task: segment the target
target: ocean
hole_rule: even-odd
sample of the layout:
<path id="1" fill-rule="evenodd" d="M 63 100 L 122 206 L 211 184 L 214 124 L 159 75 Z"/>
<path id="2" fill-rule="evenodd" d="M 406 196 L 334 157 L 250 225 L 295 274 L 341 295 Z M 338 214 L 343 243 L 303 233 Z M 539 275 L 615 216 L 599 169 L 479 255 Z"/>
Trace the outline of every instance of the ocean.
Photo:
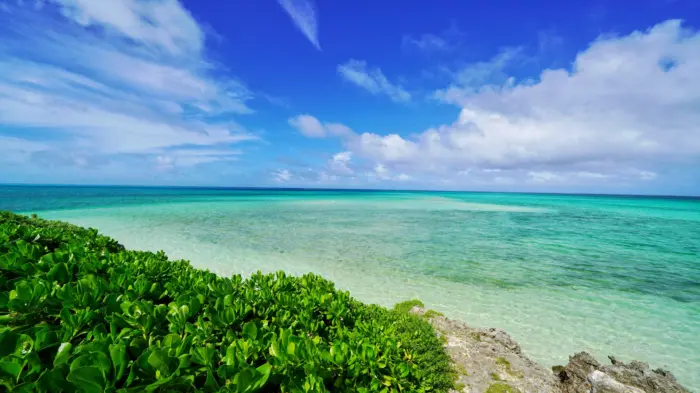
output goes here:
<path id="1" fill-rule="evenodd" d="M 608 354 L 623 360 L 638 359 L 671 370 L 680 382 L 700 393 L 700 198 L 443 192 L 112 187 L 0 186 L 0 209 L 33 214 L 96 228 L 132 249 L 163 250 L 172 258 L 189 259 L 193 265 L 224 275 L 283 270 L 295 274 L 311 272 L 325 276 L 360 300 L 389 306 L 406 299 L 419 298 L 429 307 L 474 326 L 502 328 L 515 338 L 530 358 L 549 366 L 568 363 L 568 356 L 585 349 L 604 363 Z"/>

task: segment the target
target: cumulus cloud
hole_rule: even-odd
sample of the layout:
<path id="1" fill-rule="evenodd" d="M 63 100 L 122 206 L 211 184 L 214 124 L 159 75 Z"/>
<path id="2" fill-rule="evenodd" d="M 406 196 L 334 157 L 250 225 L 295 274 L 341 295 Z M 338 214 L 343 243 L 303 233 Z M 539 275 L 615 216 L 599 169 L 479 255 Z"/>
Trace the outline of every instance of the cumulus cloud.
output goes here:
<path id="1" fill-rule="evenodd" d="M 369 67 L 365 61 L 352 59 L 347 62 L 338 66 L 338 72 L 344 79 L 366 90 L 375 95 L 385 95 L 395 102 L 407 102 L 411 100 L 411 95 L 402 86 L 391 83 L 378 67 L 373 68 Z"/>
<path id="2" fill-rule="evenodd" d="M 358 157 L 380 163 L 388 168 L 397 168 L 416 173 L 435 173 L 452 174 L 467 170 L 500 169 L 537 182 L 554 182 L 579 178 L 598 181 L 614 177 L 652 180 L 658 176 L 654 166 L 683 165 L 691 167 L 700 161 L 700 113 L 697 109 L 700 97 L 700 34 L 682 27 L 680 21 L 667 21 L 645 31 L 637 31 L 625 36 L 602 36 L 577 55 L 571 69 L 547 69 L 535 80 L 514 81 L 510 78 L 501 85 L 488 85 L 475 89 L 472 82 L 489 67 L 478 65 L 449 89 L 439 91 L 437 95 L 462 109 L 455 123 L 432 128 L 409 138 L 396 134 L 364 133 L 348 142 L 348 150 Z M 505 179 L 508 173 L 498 175 Z"/>
<path id="3" fill-rule="evenodd" d="M 288 119 L 288 123 L 299 131 L 303 135 L 310 138 L 323 138 L 331 136 L 340 137 L 346 137 L 354 134 L 354 132 L 348 127 L 342 124 L 336 123 L 323 123 L 313 116 L 306 114 L 302 114 Z"/>
<path id="4" fill-rule="evenodd" d="M 329 160 L 328 164 L 330 171 L 336 174 L 349 175 L 354 174 L 354 170 L 349 167 L 349 165 L 352 159 L 352 152 L 346 151 L 334 155 L 331 160 Z"/>
<path id="5" fill-rule="evenodd" d="M 233 78 L 214 76 L 215 68 L 207 61 L 204 45 L 205 36 L 197 22 L 177 0 L 156 0 L 152 1 L 118 0 L 103 2 L 88 0 L 52 0 L 52 7 L 17 6 L 12 9 L 13 17 L 1 19 L 0 30 L 4 40 L 0 43 L 0 136 L 7 133 L 18 140 L 13 144 L 39 148 L 34 140 L 41 139 L 45 157 L 83 157 L 79 162 L 98 162 L 97 157 L 123 158 L 141 154 L 160 168 L 218 161 L 228 161 L 239 152 L 230 150 L 230 146 L 244 141 L 258 139 L 232 120 L 232 115 L 252 113 L 246 103 L 252 96 L 244 84 Z M 22 157 L 29 159 L 31 155 L 15 153 L 15 158 Z"/>
<path id="6" fill-rule="evenodd" d="M 289 15 L 295 25 L 317 50 L 322 50 L 318 39 L 318 27 L 315 4 L 311 0 L 277 0 L 287 14 Z"/>

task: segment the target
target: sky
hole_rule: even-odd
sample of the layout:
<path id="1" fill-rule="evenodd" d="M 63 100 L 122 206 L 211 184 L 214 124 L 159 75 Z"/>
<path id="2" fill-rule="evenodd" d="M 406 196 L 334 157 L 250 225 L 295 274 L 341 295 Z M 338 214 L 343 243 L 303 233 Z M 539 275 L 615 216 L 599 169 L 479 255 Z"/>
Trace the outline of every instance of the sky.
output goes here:
<path id="1" fill-rule="evenodd" d="M 693 0 L 478 1 L 274 0 L 0 0 L 0 183 L 296 187 L 700 195 L 700 2 Z"/>

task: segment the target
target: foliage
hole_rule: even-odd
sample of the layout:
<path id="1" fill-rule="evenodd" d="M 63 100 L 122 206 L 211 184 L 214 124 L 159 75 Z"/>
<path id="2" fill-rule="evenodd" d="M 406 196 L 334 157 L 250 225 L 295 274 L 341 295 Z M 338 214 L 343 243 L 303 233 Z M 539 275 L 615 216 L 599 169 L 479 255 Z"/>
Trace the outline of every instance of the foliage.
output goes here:
<path id="1" fill-rule="evenodd" d="M 428 309 L 424 314 L 423 316 L 426 318 L 430 319 L 431 318 L 438 317 L 436 316 L 444 317 L 444 314 L 440 312 L 430 309 Z"/>
<path id="2" fill-rule="evenodd" d="M 509 361 L 502 357 L 498 357 L 494 360 L 496 364 L 504 367 L 508 370 L 510 369 L 511 365 Z"/>
<path id="3" fill-rule="evenodd" d="M 398 303 L 394 306 L 393 310 L 402 313 L 408 313 L 412 308 L 417 306 L 422 308 L 425 307 L 423 302 L 417 299 L 413 299 L 415 300 L 410 300 Z"/>
<path id="4" fill-rule="evenodd" d="M 498 382 L 490 385 L 489 386 L 485 393 L 520 393 L 520 391 L 516 388 L 512 387 L 512 386 L 505 383 Z"/>
<path id="5" fill-rule="evenodd" d="M 405 349 L 412 354 L 421 354 L 410 358 L 418 368 L 425 372 L 424 379 L 437 391 L 446 391 L 452 388 L 457 375 L 449 357 L 445 352 L 442 339 L 436 333 L 432 326 L 421 317 L 411 314 L 394 310 L 388 312 L 384 309 L 377 306 L 370 306 L 367 318 L 376 321 L 381 324 L 391 324 L 394 328 L 394 333 Z"/>
<path id="6" fill-rule="evenodd" d="M 503 367 L 508 374 L 512 376 L 517 378 L 521 378 L 525 376 L 524 375 L 521 371 L 516 371 L 512 369 L 511 364 L 509 361 L 502 357 L 497 357 L 495 361 L 496 364 Z"/>
<path id="7" fill-rule="evenodd" d="M 84 229 L 64 223 L 0 212 L 0 391 L 25 392 L 327 392 L 445 392 L 451 387 L 452 377 L 448 358 L 430 325 L 423 319 L 355 301 L 345 292 L 336 290 L 332 283 L 312 274 L 294 278 L 281 272 L 269 275 L 258 273 L 245 280 L 237 275 L 227 278 L 191 267 L 187 261 L 169 261 L 164 253 L 130 251 L 92 229 Z"/>

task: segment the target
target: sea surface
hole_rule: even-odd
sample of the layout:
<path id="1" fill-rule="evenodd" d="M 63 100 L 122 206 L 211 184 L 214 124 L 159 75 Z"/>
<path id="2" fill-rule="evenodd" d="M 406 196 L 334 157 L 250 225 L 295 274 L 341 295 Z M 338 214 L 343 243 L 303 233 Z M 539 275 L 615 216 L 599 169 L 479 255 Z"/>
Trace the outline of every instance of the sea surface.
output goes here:
<path id="1" fill-rule="evenodd" d="M 429 307 L 475 326 L 503 328 L 519 342 L 528 356 L 546 365 L 566 364 L 569 355 L 584 349 L 604 362 L 610 353 L 623 360 L 638 359 L 672 371 L 680 382 L 700 393 L 700 198 L 433 192 L 91 187 L 0 186 L 0 210 L 31 213 L 98 229 L 130 248 L 165 252 L 171 257 L 191 260 L 193 265 L 224 275 L 283 270 L 296 274 L 312 272 L 325 276 L 360 300 L 390 306 L 405 299 L 420 298 Z"/>

